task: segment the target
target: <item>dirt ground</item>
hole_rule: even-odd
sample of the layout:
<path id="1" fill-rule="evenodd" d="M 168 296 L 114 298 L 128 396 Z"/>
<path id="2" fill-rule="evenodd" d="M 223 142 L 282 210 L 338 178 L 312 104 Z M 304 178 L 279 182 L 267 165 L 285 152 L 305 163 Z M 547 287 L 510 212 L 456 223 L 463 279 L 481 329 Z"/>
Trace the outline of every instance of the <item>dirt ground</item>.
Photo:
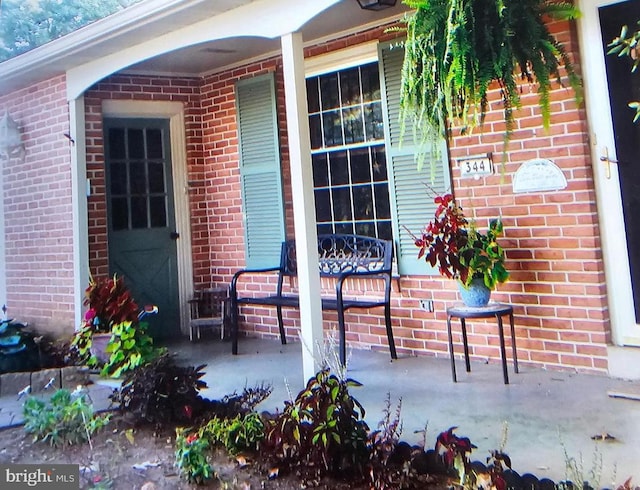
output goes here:
<path id="1" fill-rule="evenodd" d="M 132 432 L 117 428 L 113 421 L 106 430 L 93 436 L 91 445 L 87 444 L 55 448 L 46 443 L 33 441 L 31 435 L 25 433 L 23 427 L 0 430 L 0 463 L 55 463 L 78 464 L 80 468 L 80 489 L 146 490 L 209 488 L 234 489 L 301 489 L 301 482 L 293 475 L 285 475 L 272 480 L 267 477 L 269 468 L 264 468 L 254 457 L 246 456 L 246 465 L 240 466 L 238 459 L 244 463 L 243 458 L 231 458 L 223 451 L 215 451 L 211 462 L 217 473 L 217 479 L 202 487 L 191 485 L 180 478 L 174 465 L 174 434 L 170 433 L 159 435 L 149 428 L 140 428 Z M 316 487 L 322 489 L 348 489 L 355 490 L 369 488 L 365 485 L 361 487 L 332 482 Z"/>

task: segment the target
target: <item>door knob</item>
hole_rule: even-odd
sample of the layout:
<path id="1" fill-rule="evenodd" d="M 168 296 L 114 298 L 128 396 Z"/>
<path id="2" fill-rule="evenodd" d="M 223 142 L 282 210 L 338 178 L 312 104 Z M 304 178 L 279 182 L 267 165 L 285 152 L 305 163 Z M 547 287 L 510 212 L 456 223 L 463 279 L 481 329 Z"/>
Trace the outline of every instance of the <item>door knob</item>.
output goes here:
<path id="1" fill-rule="evenodd" d="M 174 231 L 170 233 L 170 238 L 173 240 L 177 240 L 180 236 L 180 234 L 178 232 Z"/>
<path id="2" fill-rule="evenodd" d="M 605 171 L 605 175 L 607 179 L 611 179 L 611 169 L 610 167 L 611 163 L 617 164 L 620 162 L 616 159 L 610 158 L 609 155 L 608 147 L 604 146 L 604 154 L 600 156 L 600 161 L 604 162 L 606 166 Z"/>

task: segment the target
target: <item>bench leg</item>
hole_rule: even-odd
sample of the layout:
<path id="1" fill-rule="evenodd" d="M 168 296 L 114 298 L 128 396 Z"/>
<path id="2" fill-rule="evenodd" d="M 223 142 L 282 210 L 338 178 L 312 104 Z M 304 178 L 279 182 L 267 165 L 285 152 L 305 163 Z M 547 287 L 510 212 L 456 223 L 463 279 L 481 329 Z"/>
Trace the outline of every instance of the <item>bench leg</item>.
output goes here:
<path id="1" fill-rule="evenodd" d="M 397 359 L 397 354 L 392 330 L 390 305 L 387 303 L 385 306 L 385 319 L 386 329 L 390 351 L 391 357 L 393 359 Z"/>
<path id="2" fill-rule="evenodd" d="M 238 303 L 232 297 L 231 306 L 231 326 L 232 348 L 232 354 L 237 356 L 238 352 L 238 318 L 239 314 L 238 309 Z"/>
<path id="3" fill-rule="evenodd" d="M 344 317 L 344 310 L 340 306 L 337 310 L 338 319 L 339 335 L 340 363 L 341 362 L 342 367 L 346 367 L 346 335 Z"/>
<path id="4" fill-rule="evenodd" d="M 288 342 L 286 342 L 286 337 L 284 328 L 283 323 L 282 309 L 281 305 L 276 307 L 277 311 L 277 316 L 280 335 L 281 340 L 281 344 L 284 345 Z"/>

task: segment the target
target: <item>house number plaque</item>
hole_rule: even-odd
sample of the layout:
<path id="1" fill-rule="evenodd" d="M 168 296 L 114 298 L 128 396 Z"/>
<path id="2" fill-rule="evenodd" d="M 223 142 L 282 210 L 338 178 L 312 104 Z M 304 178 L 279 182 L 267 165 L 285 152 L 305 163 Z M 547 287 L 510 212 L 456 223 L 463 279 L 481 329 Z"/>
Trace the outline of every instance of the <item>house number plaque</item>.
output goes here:
<path id="1" fill-rule="evenodd" d="M 482 155 L 465 157 L 461 159 L 458 159 L 461 171 L 461 177 L 472 177 L 477 179 L 482 176 L 493 174 L 493 168 L 491 154 L 486 154 Z"/>

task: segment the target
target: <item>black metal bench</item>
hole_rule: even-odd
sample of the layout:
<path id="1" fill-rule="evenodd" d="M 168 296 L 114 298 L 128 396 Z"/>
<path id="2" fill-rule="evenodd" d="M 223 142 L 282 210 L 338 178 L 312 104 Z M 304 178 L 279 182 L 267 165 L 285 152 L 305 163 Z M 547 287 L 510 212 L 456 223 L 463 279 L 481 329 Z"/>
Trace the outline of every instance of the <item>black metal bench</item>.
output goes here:
<path id="1" fill-rule="evenodd" d="M 392 242 L 364 236 L 333 234 L 318 236 L 319 270 L 321 277 L 332 277 L 336 279 L 335 288 L 335 296 L 322 297 L 322 309 L 337 311 L 339 335 L 340 359 L 343 365 L 346 363 L 346 354 L 345 311 L 353 308 L 364 309 L 384 307 L 385 323 L 390 352 L 393 359 L 397 358 L 391 323 L 390 303 L 392 260 Z M 297 265 L 294 240 L 288 240 L 282 243 L 280 264 L 278 267 L 238 271 L 233 277 L 230 290 L 231 308 L 232 354 L 238 354 L 238 322 L 240 305 L 276 306 L 279 330 L 282 344 L 286 344 L 286 339 L 282 315 L 282 308 L 299 308 L 299 298 L 296 294 L 287 292 L 283 294 L 284 278 L 297 276 Z M 275 293 L 266 295 L 238 295 L 238 285 L 241 277 L 252 274 L 277 273 L 277 284 Z M 384 283 L 384 292 L 377 297 L 345 296 L 345 281 L 350 278 L 374 279 Z"/>

